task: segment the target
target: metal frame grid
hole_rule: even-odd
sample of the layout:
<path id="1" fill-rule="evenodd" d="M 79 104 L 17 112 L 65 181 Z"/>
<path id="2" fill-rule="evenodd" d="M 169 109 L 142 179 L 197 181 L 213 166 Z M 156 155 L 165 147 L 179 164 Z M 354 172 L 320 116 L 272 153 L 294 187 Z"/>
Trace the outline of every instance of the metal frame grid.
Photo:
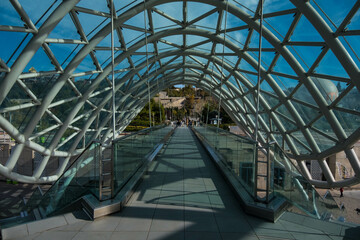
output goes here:
<path id="1" fill-rule="evenodd" d="M 306 178 L 316 186 L 329 187 L 346 186 L 360 182 L 360 162 L 352 147 L 359 140 L 360 132 L 358 121 L 348 127 L 345 123 L 350 119 L 360 119 L 360 110 L 343 105 L 344 99 L 360 89 L 359 58 L 349 42 L 349 37 L 359 40 L 360 30 L 347 28 L 360 8 L 360 0 L 355 2 L 337 26 L 316 1 L 291 0 L 283 6 L 265 6 L 264 23 L 262 34 L 264 59 L 259 68 L 257 58 L 260 49 L 252 45 L 258 41 L 259 23 L 259 4 L 250 8 L 238 1 L 202 0 L 189 1 L 163 0 L 132 1 L 127 4 L 122 1 L 114 1 L 115 52 L 114 67 L 115 87 L 111 82 L 112 72 L 110 41 L 106 41 L 111 32 L 111 0 L 103 1 L 107 6 L 107 12 L 86 6 L 86 1 L 70 0 L 52 3 L 35 24 L 18 0 L 8 0 L 25 27 L 0 24 L 0 31 L 20 33 L 25 37 L 6 62 L 0 54 L 0 69 L 2 76 L 0 83 L 0 127 L 14 138 L 17 144 L 5 165 L 0 165 L 0 174 L 23 182 L 40 183 L 54 181 L 63 172 L 71 157 L 80 153 L 85 145 L 96 139 L 106 142 L 112 138 L 112 89 L 116 91 L 115 106 L 117 136 L 147 103 L 148 85 L 152 97 L 162 89 L 178 84 L 191 84 L 207 91 L 220 100 L 222 106 L 238 125 L 253 137 L 255 130 L 256 83 L 257 69 L 261 70 L 260 110 L 258 140 L 264 145 L 267 138 L 279 143 L 298 164 Z M 325 159 L 329 156 L 341 151 L 345 152 L 355 174 L 352 178 L 336 181 Z M 42 159 L 31 177 L 15 173 L 14 168 L 25 146 L 41 154 Z M 44 52 L 54 68 L 39 72 L 26 72 L 26 67 L 35 59 L 40 51 Z M 319 66 L 331 55 L 345 72 L 341 77 L 331 72 L 318 73 Z M 305 164 L 305 160 L 318 160 L 327 181 L 313 180 Z M 66 20 L 76 31 L 75 37 L 70 38 L 52 37 L 52 32 Z M 44 171 L 51 157 L 61 157 L 63 160 L 55 175 L 47 176 Z M 304 30 L 304 20 L 319 38 L 295 40 L 295 34 Z M 332 87 L 335 82 L 345 87 L 334 99 L 323 88 Z M 35 91 L 28 82 L 41 78 L 46 82 L 45 91 Z M 26 119 L 19 124 L 12 123 L 10 118 L 20 112 L 25 113 Z M 58 50 L 63 45 L 73 47 L 62 63 L 58 60 L 64 53 Z M 305 49 L 319 49 L 307 62 L 301 53 Z M 21 91 L 28 101 L 15 101 L 12 94 L 15 89 Z M 277 18 L 288 18 L 288 27 L 274 25 Z M 194 16 L 194 7 L 202 7 L 207 10 Z M 85 19 L 99 19 L 98 24 L 90 25 Z M 179 9 L 183 10 L 177 16 L 171 15 Z M 240 32 L 243 40 L 236 39 Z M 41 137 L 46 138 L 45 142 L 38 141 Z M 72 95 L 61 94 L 66 91 Z M 146 19 L 140 19 L 146 13 Z"/>

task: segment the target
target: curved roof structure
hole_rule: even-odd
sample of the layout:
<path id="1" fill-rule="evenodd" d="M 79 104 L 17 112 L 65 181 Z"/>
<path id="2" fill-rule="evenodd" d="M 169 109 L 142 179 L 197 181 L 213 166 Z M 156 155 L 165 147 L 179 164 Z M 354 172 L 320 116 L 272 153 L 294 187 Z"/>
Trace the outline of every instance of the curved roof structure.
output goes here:
<path id="1" fill-rule="evenodd" d="M 220 101 L 222 106 L 237 124 L 243 128 L 250 136 L 254 136 L 258 69 L 261 77 L 258 141 L 264 145 L 267 138 L 278 142 L 300 166 L 304 175 L 315 185 L 336 187 L 354 184 L 360 182 L 360 162 L 352 147 L 360 138 L 360 80 L 360 59 L 358 55 L 360 48 L 359 1 L 333 2 L 316 0 L 265 1 L 263 19 L 261 52 L 259 47 L 260 18 L 258 1 L 244 1 L 196 0 L 192 1 L 160 0 L 114 1 L 114 27 L 115 47 L 114 72 L 115 86 L 112 85 L 111 42 L 111 1 L 30 1 L 12 0 L 0 3 L 2 19 L 1 25 L 0 82 L 0 126 L 18 142 L 8 161 L 0 167 L 0 173 L 8 177 L 27 182 L 46 182 L 55 180 L 64 170 L 71 156 L 78 154 L 91 140 L 100 139 L 104 142 L 112 137 L 112 88 L 116 93 L 116 133 L 120 133 L 145 105 L 149 96 L 153 96 L 161 90 L 177 84 L 189 84 L 204 89 Z M 356 177 L 336 182 L 325 159 L 329 156 L 344 150 Z M 31 148 L 42 155 L 40 163 L 32 176 L 19 175 L 14 169 L 24 148 Z M 313 180 L 305 165 L 304 160 L 317 160 L 327 181 Z M 55 175 L 48 176 L 43 172 L 51 156 L 61 157 L 62 161 Z M 260 69 L 258 65 L 259 51 L 261 55 Z"/>

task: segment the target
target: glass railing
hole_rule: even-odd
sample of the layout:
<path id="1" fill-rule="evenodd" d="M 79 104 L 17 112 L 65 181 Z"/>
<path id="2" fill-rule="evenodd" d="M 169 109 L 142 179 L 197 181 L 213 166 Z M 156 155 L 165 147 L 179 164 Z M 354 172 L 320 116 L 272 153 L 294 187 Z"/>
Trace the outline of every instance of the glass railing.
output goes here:
<path id="1" fill-rule="evenodd" d="M 147 161 L 147 157 L 152 153 L 154 149 L 164 138 L 173 128 L 169 126 L 160 125 L 151 128 L 145 129 L 135 133 L 116 140 L 113 143 L 113 160 L 114 166 L 113 170 L 114 176 L 114 196 L 118 193 L 138 169 Z"/>
<path id="2" fill-rule="evenodd" d="M 316 190 L 303 176 L 295 164 L 290 160 L 282 149 L 276 144 L 272 144 L 262 147 L 256 148 L 256 143 L 250 139 L 245 138 L 217 128 L 209 127 L 196 127 L 194 128 L 221 157 L 221 161 L 230 169 L 233 174 L 253 199 L 247 199 L 248 203 L 256 199 L 257 202 L 274 203 L 265 205 L 269 208 L 276 206 L 276 202 L 280 202 L 285 199 L 290 205 L 287 210 L 295 213 L 304 214 L 323 220 L 338 221 L 345 221 L 346 210 L 340 208 L 329 193 L 324 197 L 320 196 Z M 259 160 L 256 163 L 255 159 Z M 255 172 L 257 168 L 257 175 Z"/>
<path id="3" fill-rule="evenodd" d="M 82 196 L 91 193 L 98 197 L 99 185 L 99 159 L 101 148 L 100 143 L 94 142 L 83 152 L 63 174 L 51 187 L 44 195 L 35 192 L 26 204 L 26 210 L 29 212 L 35 208 L 38 208 L 43 218 L 44 217 L 51 216 L 71 203 L 78 199 Z"/>
<path id="4" fill-rule="evenodd" d="M 288 208 L 288 211 L 299 213 L 304 213 L 310 216 L 320 219 L 334 221 L 336 220 L 344 222 L 346 213 L 344 209 L 340 209 L 336 202 L 329 193 L 323 197 L 319 195 L 315 188 L 305 179 L 295 165 L 286 155 L 278 145 L 275 144 L 270 146 L 270 152 L 272 156 L 274 165 L 273 172 L 273 183 L 275 191 L 275 195 L 277 196 L 286 198 L 293 206 Z"/>
<path id="5" fill-rule="evenodd" d="M 43 194 L 39 188 L 36 189 L 26 203 L 21 211 L 26 212 L 28 215 L 24 217 L 16 216 L 1 224 L 1 228 L 5 228 L 30 221 L 35 220 L 34 211 L 38 211 L 38 214 L 42 217 L 47 217 L 52 216 L 62 211 L 66 207 L 77 200 L 81 197 L 87 194 L 92 194 L 98 197 L 99 187 L 99 158 L 101 149 L 101 145 L 97 142 L 94 142 L 84 150 L 73 162 L 51 187 Z"/>
<path id="6" fill-rule="evenodd" d="M 230 169 L 232 173 L 250 195 L 250 196 L 254 197 L 255 189 L 255 180 L 255 173 L 254 168 L 255 164 L 255 160 L 257 157 L 256 145 L 254 141 L 250 139 L 237 135 L 233 134 L 229 132 L 215 127 L 208 126 L 206 127 L 194 127 L 194 129 L 204 137 L 207 142 L 215 151 L 221 155 L 221 161 Z"/>
<path id="7" fill-rule="evenodd" d="M 38 186 L 27 201 L 26 204 L 23 209 L 26 209 L 27 212 L 29 212 L 29 210 L 35 209 L 39 204 L 43 195 L 43 193 L 39 186 Z"/>
<path id="8" fill-rule="evenodd" d="M 28 213 L 27 217 L 14 216 L 13 218 L 0 222 L 1 227 L 5 228 L 30 221 L 35 220 L 34 210 L 42 217 L 49 217 L 60 213 L 70 205 L 86 195 L 93 195 L 98 202 L 109 199 L 117 194 L 132 176 L 144 163 L 153 152 L 158 145 L 164 141 L 164 137 L 168 136 L 173 128 L 165 125 L 161 125 L 152 127 L 118 139 L 113 142 L 113 151 L 110 150 L 114 156 L 107 156 L 108 149 L 104 148 L 99 142 L 94 142 L 83 151 L 51 187 L 43 194 L 39 188 L 35 190 L 24 206 L 18 211 Z M 102 168 L 104 168 L 104 159 L 113 157 L 113 173 L 110 177 L 113 181 L 113 194 L 107 195 L 105 199 L 101 191 L 103 184 L 104 178 L 100 177 Z"/>

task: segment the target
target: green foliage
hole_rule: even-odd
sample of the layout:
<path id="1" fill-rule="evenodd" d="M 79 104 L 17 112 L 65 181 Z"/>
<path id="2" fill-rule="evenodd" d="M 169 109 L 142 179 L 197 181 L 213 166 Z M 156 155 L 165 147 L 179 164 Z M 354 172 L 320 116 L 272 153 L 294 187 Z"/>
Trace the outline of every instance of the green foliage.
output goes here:
<path id="1" fill-rule="evenodd" d="M 208 113 L 208 124 L 210 123 L 210 119 L 212 118 L 216 118 L 216 116 L 218 113 L 218 103 L 213 100 L 209 100 L 204 106 L 202 111 L 203 121 L 206 122 L 206 117 Z M 231 118 L 222 107 L 220 110 L 220 118 L 222 118 L 222 124 L 220 125 L 227 124 L 234 124 L 233 120 Z M 209 114 L 208 112 L 209 110 Z"/>
<path id="2" fill-rule="evenodd" d="M 125 130 L 123 131 L 126 132 L 134 132 L 139 131 L 148 127 L 144 126 L 129 126 L 131 125 L 127 126 Z"/>
<path id="3" fill-rule="evenodd" d="M 184 107 L 188 110 L 194 109 L 195 102 L 195 98 L 194 95 L 191 95 L 187 97 L 184 104 Z"/>
<path id="4" fill-rule="evenodd" d="M 125 130 L 126 131 L 136 131 L 149 127 L 149 104 L 148 102 L 136 117 L 135 117 Z M 165 110 L 163 106 L 157 102 L 156 102 L 152 99 L 151 99 L 150 103 L 151 109 L 152 126 L 153 125 L 158 125 L 163 123 L 165 119 Z M 160 108 L 161 110 L 161 122 L 160 119 Z"/>
<path id="5" fill-rule="evenodd" d="M 183 96 L 187 97 L 194 96 L 195 94 L 195 89 L 190 85 L 186 85 L 183 89 L 182 87 L 183 95 Z"/>
<path id="6" fill-rule="evenodd" d="M 186 109 L 182 108 L 182 109 L 175 108 L 172 110 L 173 112 L 174 119 L 172 120 L 181 120 L 185 117 L 187 113 Z"/>
<path id="7" fill-rule="evenodd" d="M 202 89 L 198 89 L 196 93 L 196 95 L 204 99 L 206 97 L 210 96 L 206 91 Z"/>
<path id="8" fill-rule="evenodd" d="M 149 121 L 147 116 L 147 120 L 138 119 L 138 118 L 133 120 L 129 125 L 130 127 L 130 125 L 133 126 L 140 126 L 149 127 Z"/>
<path id="9" fill-rule="evenodd" d="M 179 97 L 183 96 L 182 93 L 182 91 L 178 91 L 177 89 L 167 89 L 167 93 L 169 97 Z"/>
<path id="10" fill-rule="evenodd" d="M 192 87 L 194 86 L 188 85 L 184 86 L 186 87 L 181 88 L 177 88 L 173 87 L 166 90 L 168 94 L 169 97 L 186 97 L 195 96 L 195 88 Z"/>

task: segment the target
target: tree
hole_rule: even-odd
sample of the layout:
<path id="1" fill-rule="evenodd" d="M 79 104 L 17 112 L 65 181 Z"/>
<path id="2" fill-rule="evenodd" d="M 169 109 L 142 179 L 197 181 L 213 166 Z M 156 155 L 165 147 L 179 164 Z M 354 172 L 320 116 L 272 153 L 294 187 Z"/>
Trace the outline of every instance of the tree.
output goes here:
<path id="1" fill-rule="evenodd" d="M 194 95 L 190 95 L 190 96 L 186 98 L 184 105 L 184 107 L 188 110 L 193 109 L 195 104 L 195 99 Z"/>
<path id="2" fill-rule="evenodd" d="M 180 120 L 184 119 L 184 118 L 186 115 L 186 111 L 183 107 L 182 109 L 175 108 L 172 110 L 173 112 L 174 119 L 172 120 Z"/>
<path id="3" fill-rule="evenodd" d="M 218 103 L 215 101 L 213 100 L 206 103 L 203 108 L 202 113 L 204 121 L 205 123 L 207 118 L 208 120 L 208 124 L 210 123 L 210 119 L 212 118 L 216 118 L 216 117 L 218 114 Z M 220 118 L 222 119 L 222 123 L 225 124 L 229 124 L 234 123 L 230 116 L 229 116 L 223 108 L 220 108 Z"/>
<path id="4" fill-rule="evenodd" d="M 161 103 L 159 108 L 159 103 L 154 101 L 154 98 L 150 100 L 152 124 L 161 124 L 165 119 L 165 110 L 162 104 Z M 135 117 L 129 125 L 134 126 L 149 126 L 149 104 L 148 102 L 136 117 Z M 160 108 L 161 110 L 161 122 L 160 119 Z"/>
<path id="5" fill-rule="evenodd" d="M 210 95 L 205 91 L 202 89 L 198 89 L 196 93 L 196 95 L 202 98 L 203 99 L 208 96 Z"/>
<path id="6" fill-rule="evenodd" d="M 194 96 L 195 94 L 195 88 L 194 90 L 193 86 L 190 85 L 186 85 L 182 90 L 183 94 L 183 96 L 187 97 Z"/>

